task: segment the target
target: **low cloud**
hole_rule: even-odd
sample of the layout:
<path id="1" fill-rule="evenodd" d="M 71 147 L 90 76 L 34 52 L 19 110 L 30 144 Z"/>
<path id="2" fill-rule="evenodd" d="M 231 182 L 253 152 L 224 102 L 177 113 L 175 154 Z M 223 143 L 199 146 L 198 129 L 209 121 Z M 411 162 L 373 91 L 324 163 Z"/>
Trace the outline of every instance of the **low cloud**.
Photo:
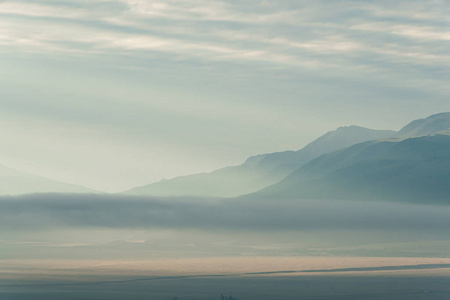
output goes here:
<path id="1" fill-rule="evenodd" d="M 38 194 L 14 197 L 0 197 L 0 229 L 5 230 L 36 230 L 78 228 L 110 228 L 114 229 L 157 228 L 215 230 L 253 230 L 260 231 L 283 230 L 338 230 L 342 229 L 371 230 L 446 231 L 450 225 L 450 206 L 431 206 L 389 203 L 304 200 L 287 201 L 275 200 L 254 201 L 182 198 L 155 198 L 109 195 Z"/>

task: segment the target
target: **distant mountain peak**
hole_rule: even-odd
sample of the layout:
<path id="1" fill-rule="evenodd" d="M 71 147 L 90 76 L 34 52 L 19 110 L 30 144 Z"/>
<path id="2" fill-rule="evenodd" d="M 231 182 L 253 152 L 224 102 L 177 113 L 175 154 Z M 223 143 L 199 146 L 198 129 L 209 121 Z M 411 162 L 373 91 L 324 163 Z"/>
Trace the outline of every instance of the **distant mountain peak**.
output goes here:
<path id="1" fill-rule="evenodd" d="M 279 182 L 253 194 L 245 196 L 246 198 L 301 199 L 339 199 L 365 201 L 389 201 L 412 202 L 424 204 L 450 204 L 449 198 L 450 188 L 450 136 L 438 134 L 434 135 L 392 140 L 379 140 L 362 143 L 321 156 L 304 165 Z"/>
<path id="2" fill-rule="evenodd" d="M 180 177 L 135 188 L 125 192 L 129 194 L 163 196 L 176 196 L 187 195 L 225 197 L 233 197 L 254 192 L 286 179 L 297 170 L 309 162 L 310 170 L 312 160 L 319 161 L 320 157 L 333 157 L 333 152 L 341 150 L 352 151 L 375 145 L 370 150 L 381 154 L 383 150 L 376 147 L 387 147 L 392 144 L 396 144 L 413 136 L 446 134 L 450 136 L 450 113 L 439 113 L 424 119 L 416 120 L 407 125 L 399 132 L 388 130 L 375 130 L 355 125 L 342 126 L 326 133 L 299 150 L 278 152 L 257 155 L 249 157 L 244 163 L 238 166 L 227 167 L 208 173 Z M 432 137 L 432 141 L 439 141 L 439 136 L 432 136 L 419 141 L 428 148 L 432 146 L 428 143 L 422 143 Z M 355 158 L 351 156 L 336 161 L 336 167 Z M 362 173 L 365 168 L 361 168 Z M 356 148 L 347 148 L 352 146 Z"/>
<path id="3" fill-rule="evenodd" d="M 341 127 L 335 130 L 328 132 L 302 149 L 295 151 L 287 151 L 256 155 L 248 158 L 242 165 L 220 169 L 207 174 L 196 174 L 177 178 L 163 182 L 155 183 L 141 187 L 138 187 L 126 192 L 132 194 L 142 194 L 162 196 L 175 195 L 217 196 L 224 197 L 236 196 L 256 191 L 262 188 L 279 181 L 308 161 L 321 155 L 327 153 L 362 142 L 390 137 L 396 132 L 387 130 L 375 130 L 353 125 Z"/>
<path id="4" fill-rule="evenodd" d="M 435 114 L 423 119 L 418 119 L 411 122 L 402 128 L 395 136 L 403 138 L 407 137 L 411 137 L 429 135 L 435 134 L 439 132 L 448 130 L 450 127 L 450 112 L 445 112 L 441 113 Z"/>
<path id="5" fill-rule="evenodd" d="M 336 129 L 336 131 L 339 130 L 357 129 L 369 129 L 361 126 L 353 125 L 348 125 L 346 126 L 341 126 Z M 333 132 L 332 130 L 331 132 Z"/>
<path id="6" fill-rule="evenodd" d="M 450 112 L 444 112 L 440 113 L 434 114 L 426 118 L 427 119 L 435 119 L 446 118 L 450 118 Z"/>
<path id="7" fill-rule="evenodd" d="M 36 193 L 99 193 L 91 189 L 73 184 L 66 183 L 51 179 L 50 179 L 20 171 L 1 165 L 0 166 L 0 195 L 16 195 Z"/>

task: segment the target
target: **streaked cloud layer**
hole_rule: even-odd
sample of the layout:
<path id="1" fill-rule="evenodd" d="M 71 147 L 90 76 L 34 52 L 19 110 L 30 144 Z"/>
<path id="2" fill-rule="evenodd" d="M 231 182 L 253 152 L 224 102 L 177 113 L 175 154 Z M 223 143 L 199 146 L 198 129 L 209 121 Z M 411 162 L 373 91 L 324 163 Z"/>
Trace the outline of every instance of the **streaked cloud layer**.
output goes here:
<path id="1" fill-rule="evenodd" d="M 449 4 L 445 1 L 297 1 L 111 0 L 0 1 L 0 99 L 3 143 L 0 163 L 48 177 L 110 191 L 117 191 L 169 177 L 211 170 L 225 165 L 241 163 L 248 155 L 299 148 L 316 137 L 339 126 L 352 124 L 383 129 L 397 129 L 413 119 L 449 110 L 450 19 Z"/>
<path id="2" fill-rule="evenodd" d="M 302 1 L 170 1 L 68 1 L 1 1 L 0 8 L 2 19 L 1 43 L 27 51 L 86 55 L 99 54 L 157 55 L 169 55 L 183 59 L 239 61 L 254 61 L 270 63 L 283 66 L 313 68 L 325 67 L 336 68 L 379 68 L 376 58 L 392 63 L 408 63 L 419 66 L 437 66 L 448 65 L 449 57 L 446 41 L 450 40 L 450 32 L 448 28 L 448 7 L 444 1 L 406 1 L 369 3 L 358 1 L 317 1 L 313 3 Z M 360 55 L 371 55 L 373 60 L 360 60 Z"/>

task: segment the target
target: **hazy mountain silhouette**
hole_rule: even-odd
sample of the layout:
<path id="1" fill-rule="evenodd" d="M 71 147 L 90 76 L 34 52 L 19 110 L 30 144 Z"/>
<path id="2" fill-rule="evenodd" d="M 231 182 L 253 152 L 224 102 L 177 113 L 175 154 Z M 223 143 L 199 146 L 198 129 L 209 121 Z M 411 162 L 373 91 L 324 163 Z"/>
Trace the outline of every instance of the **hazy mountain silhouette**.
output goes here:
<path id="1" fill-rule="evenodd" d="M 268 154 L 264 154 L 250 157 L 245 163 L 257 164 L 261 166 L 278 166 L 286 164 L 290 165 L 295 164 L 301 165 L 323 154 L 332 152 L 339 149 L 345 148 L 352 145 L 367 141 L 381 139 L 391 137 L 396 133 L 390 130 L 375 130 L 353 125 L 351 126 L 339 127 L 338 129 L 328 132 L 298 151 L 287 151 Z"/>
<path id="2" fill-rule="evenodd" d="M 325 134 L 298 151 L 286 151 L 252 156 L 241 165 L 222 168 L 212 172 L 179 177 L 131 189 L 125 194 L 161 196 L 193 196 L 234 197 L 254 193 L 259 196 L 327 198 L 369 198 L 384 199 L 393 198 L 404 201 L 415 201 L 419 198 L 427 197 L 432 201 L 444 201 L 449 176 L 448 149 L 447 138 L 450 134 L 450 113 L 439 113 L 426 118 L 413 121 L 397 132 L 386 130 L 374 130 L 356 126 L 341 127 Z M 37 176 L 0 166 L 0 195 L 15 195 L 29 193 L 89 193 L 96 192 L 90 189 Z"/>
<path id="3" fill-rule="evenodd" d="M 12 169 L 4 166 L 0 165 L 0 195 L 14 195 L 34 193 L 53 193 L 51 192 L 60 193 L 94 193 L 96 191 L 80 186 L 61 182 L 30 174 Z"/>
<path id="4" fill-rule="evenodd" d="M 304 165 L 281 181 L 258 192 L 247 196 L 251 198 L 259 197 L 278 198 L 297 198 L 312 199 L 316 198 L 331 199 L 378 200 L 430 203 L 450 203 L 450 135 L 441 134 L 403 139 L 371 141 L 359 144 L 321 156 Z"/>
<path id="5" fill-rule="evenodd" d="M 439 133 L 437 132 L 448 130 L 450 127 L 450 111 L 445 113 L 441 113 L 430 116 L 428 118 L 415 120 L 411 122 L 400 130 L 395 136 L 398 137 L 409 137 L 429 135 Z"/>
<path id="6" fill-rule="evenodd" d="M 190 195 L 224 197 L 232 197 L 257 191 L 279 181 L 310 160 L 324 154 L 362 142 L 390 137 L 394 135 L 395 131 L 385 130 L 374 130 L 356 126 L 347 126 L 327 133 L 309 144 L 299 151 L 288 151 L 252 156 L 241 165 L 222 168 L 212 172 L 179 177 L 169 180 L 165 180 L 126 191 L 125 193 L 137 195 L 172 196 Z"/>

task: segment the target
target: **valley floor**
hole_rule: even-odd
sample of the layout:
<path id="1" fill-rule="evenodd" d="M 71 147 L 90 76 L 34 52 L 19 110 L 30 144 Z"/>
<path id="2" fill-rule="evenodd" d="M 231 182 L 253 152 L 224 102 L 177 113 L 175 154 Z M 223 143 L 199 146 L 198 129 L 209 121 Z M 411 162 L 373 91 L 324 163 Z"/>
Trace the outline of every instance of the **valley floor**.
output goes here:
<path id="1" fill-rule="evenodd" d="M 450 258 L 395 258 L 331 257 L 226 257 L 220 258 L 161 259 L 146 261 L 78 261 L 30 260 L 0 261 L 0 300 L 11 300 L 93 299 L 100 300 L 138 299 L 171 300 L 175 298 L 182 300 L 220 299 L 220 295 L 231 295 L 239 300 L 310 299 L 382 299 L 450 299 Z"/>

